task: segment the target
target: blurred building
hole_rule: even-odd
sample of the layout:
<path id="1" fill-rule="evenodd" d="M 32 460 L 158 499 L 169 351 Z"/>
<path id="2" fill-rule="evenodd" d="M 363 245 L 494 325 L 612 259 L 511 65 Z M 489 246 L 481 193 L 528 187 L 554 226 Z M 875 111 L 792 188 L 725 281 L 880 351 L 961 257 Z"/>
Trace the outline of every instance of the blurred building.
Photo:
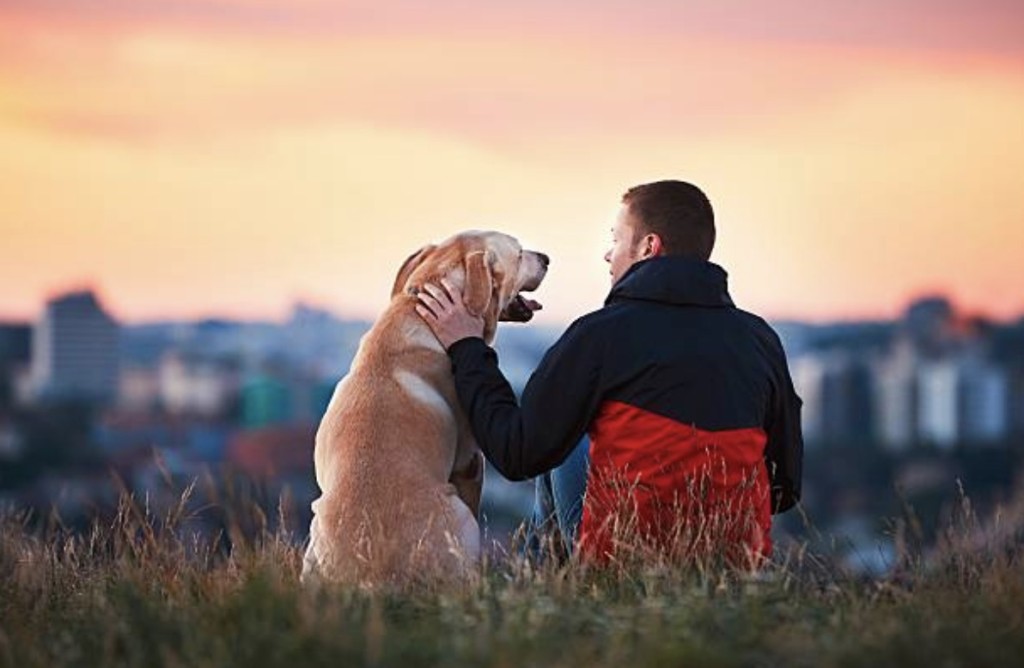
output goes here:
<path id="1" fill-rule="evenodd" d="M 801 417 L 803 437 L 806 445 L 811 446 L 820 444 L 825 433 L 824 424 L 824 383 L 826 371 L 826 365 L 817 355 L 807 354 L 789 359 L 789 364 L 795 389 L 803 402 Z"/>
<path id="2" fill-rule="evenodd" d="M 291 423 L 319 423 L 332 396 L 336 383 L 333 379 L 323 379 L 303 373 L 279 363 L 268 363 L 262 369 L 246 376 L 241 389 L 241 423 L 248 428 L 254 428 Z"/>
<path id="3" fill-rule="evenodd" d="M 1011 437 L 1020 447 L 1024 447 L 1024 370 L 1014 366 L 1008 372 L 1008 412 L 1010 433 Z"/>
<path id="4" fill-rule="evenodd" d="M 873 376 L 874 386 L 874 407 L 877 442 L 886 450 L 897 452 L 908 449 L 915 443 L 917 432 L 917 407 L 918 399 L 917 376 L 917 358 L 908 344 L 903 343 L 897 345 L 890 355 L 875 360 Z"/>
<path id="5" fill-rule="evenodd" d="M 293 422 L 297 398 L 290 383 L 270 374 L 254 374 L 247 378 L 242 387 L 241 394 L 241 410 L 242 424 L 249 429 Z"/>
<path id="6" fill-rule="evenodd" d="M 997 366 L 1005 371 L 1008 397 L 1007 408 L 1008 426 L 1012 443 L 1018 447 L 1024 447 L 1024 318 L 1017 323 L 995 329 L 991 349 L 991 359 Z"/>
<path id="7" fill-rule="evenodd" d="M 125 410 L 144 413 L 153 412 L 160 408 L 160 387 L 158 370 L 150 367 L 122 362 L 119 378 L 118 407 Z"/>
<path id="8" fill-rule="evenodd" d="M 276 352 L 277 356 L 287 360 L 291 367 L 307 375 L 337 379 L 346 373 L 358 347 L 359 341 L 369 328 L 369 324 L 360 322 L 346 323 L 338 319 L 328 311 L 300 302 L 294 305 L 290 316 L 281 329 L 282 338 Z"/>
<path id="9" fill-rule="evenodd" d="M 958 407 L 961 412 L 964 425 L 964 437 L 969 443 L 990 444 L 1005 441 L 1010 433 L 1010 391 L 1009 376 L 1005 370 L 985 360 L 979 360 L 963 368 L 961 395 Z"/>
<path id="10" fill-rule="evenodd" d="M 996 354 L 996 326 L 984 320 L 959 317 L 947 299 L 933 298 L 916 301 L 909 307 L 901 324 L 899 337 L 888 353 L 879 357 L 874 370 L 875 400 L 878 440 L 884 448 L 898 452 L 918 443 L 942 449 L 1003 442 L 1009 438 L 1013 425 L 1012 407 L 1015 380 L 1004 354 Z"/>
<path id="11" fill-rule="evenodd" d="M 0 366 L 18 363 L 24 363 L 30 361 L 32 325 L 26 323 L 0 323 Z"/>
<path id="12" fill-rule="evenodd" d="M 937 296 L 919 299 L 910 304 L 904 315 L 902 325 L 903 336 L 908 337 L 917 354 L 926 357 L 937 357 L 948 353 L 955 340 L 957 331 L 957 322 L 954 309 L 950 301 L 944 297 Z"/>
<path id="13" fill-rule="evenodd" d="M 0 414 L 4 410 L 17 402 L 17 377 L 30 363 L 30 357 L 31 325 L 27 324 L 1 323 L 0 328 Z"/>
<path id="14" fill-rule="evenodd" d="M 959 408 L 959 401 L 961 394 L 961 369 L 954 360 L 939 360 L 922 364 L 918 372 L 918 389 L 919 393 L 918 416 L 918 434 L 922 442 L 944 449 L 949 449 L 955 446 L 963 436 L 963 423 Z"/>
<path id="15" fill-rule="evenodd" d="M 928 362 L 922 365 L 919 372 L 919 434 L 922 441 L 946 449 L 961 445 L 992 444 L 1004 441 L 1010 435 L 1010 387 L 1007 372 L 988 361 L 972 356 L 960 356 Z"/>
<path id="16" fill-rule="evenodd" d="M 168 413 L 210 417 L 224 415 L 231 411 L 238 398 L 240 387 L 240 372 L 238 364 L 229 359 L 208 357 L 171 350 L 161 358 L 157 375 L 157 382 L 160 404 Z M 140 379 L 138 386 L 144 384 Z"/>
<path id="17" fill-rule="evenodd" d="M 805 441 L 810 444 L 823 443 L 862 446 L 874 441 L 874 413 L 872 409 L 872 381 L 869 367 L 858 355 L 844 351 L 831 350 L 802 355 L 792 361 L 791 366 L 795 389 L 803 400 L 802 423 Z"/>
<path id="18" fill-rule="evenodd" d="M 119 327 L 116 321 L 105 311 L 91 291 L 82 291 L 60 296 L 47 302 L 43 314 L 33 329 L 31 366 L 33 388 L 37 399 L 80 399 L 106 401 L 115 398 L 118 388 L 119 349 Z"/>

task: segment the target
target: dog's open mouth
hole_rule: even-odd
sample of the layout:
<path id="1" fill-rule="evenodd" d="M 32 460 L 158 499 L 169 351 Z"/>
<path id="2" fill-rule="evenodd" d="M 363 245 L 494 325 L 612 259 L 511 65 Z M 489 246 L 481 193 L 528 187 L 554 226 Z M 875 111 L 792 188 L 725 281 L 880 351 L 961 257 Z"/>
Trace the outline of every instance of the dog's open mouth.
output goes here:
<path id="1" fill-rule="evenodd" d="M 506 322 L 527 322 L 532 319 L 535 311 L 542 309 L 542 305 L 537 301 L 525 298 L 521 293 L 515 295 L 506 307 L 499 315 L 499 320 Z"/>

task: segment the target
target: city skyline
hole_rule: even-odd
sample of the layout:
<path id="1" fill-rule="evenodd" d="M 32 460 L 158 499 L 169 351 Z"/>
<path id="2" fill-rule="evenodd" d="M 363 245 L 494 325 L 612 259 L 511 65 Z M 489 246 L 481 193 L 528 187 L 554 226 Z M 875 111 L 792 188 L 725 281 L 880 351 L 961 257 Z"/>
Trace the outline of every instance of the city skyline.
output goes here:
<path id="1" fill-rule="evenodd" d="M 208 310 L 160 313 L 150 316 L 138 317 L 126 316 L 113 307 L 104 290 L 89 282 L 68 282 L 65 287 L 47 292 L 28 313 L 6 313 L 0 310 L 0 325 L 17 325 L 32 326 L 44 317 L 48 304 L 76 294 L 87 293 L 94 296 L 119 325 L 129 327 L 168 323 L 200 323 L 206 321 L 218 321 L 244 323 L 280 323 L 288 321 L 299 311 L 309 309 L 344 322 L 359 322 L 372 324 L 378 314 L 364 315 L 350 312 L 342 306 L 318 301 L 299 295 L 284 300 L 279 309 L 254 313 Z M 952 295 L 939 292 L 921 292 L 910 297 L 899 305 L 892 313 L 874 314 L 864 317 L 788 317 L 775 318 L 767 315 L 765 320 L 782 325 L 795 324 L 811 326 L 882 323 L 895 324 L 906 318 L 909 309 L 919 302 L 938 300 L 949 303 L 954 310 L 957 320 L 965 321 L 979 319 L 1001 325 L 1013 325 L 1024 324 L 1024 311 L 997 316 L 959 301 Z M 564 328 L 572 321 L 541 317 L 544 311 L 539 311 L 529 323 L 505 323 L 503 328 L 521 329 L 535 327 L 548 330 Z M 381 309 L 385 308 L 388 302 L 382 300 Z"/>
<path id="2" fill-rule="evenodd" d="M 354 3 L 219 0 L 129 1 L 12 0 L 0 8 L 0 273 L 0 318 L 33 319 L 46 298 L 70 288 L 95 287 L 116 315 L 128 321 L 222 315 L 244 318 L 281 317 L 300 298 L 355 318 L 374 318 L 385 306 L 397 266 L 415 248 L 466 228 L 502 228 L 553 257 L 537 323 L 559 325 L 600 306 L 609 286 L 603 255 L 620 194 L 630 185 L 660 178 L 684 178 L 702 185 L 715 205 L 720 231 L 714 259 L 728 269 L 736 303 L 771 318 L 815 321 L 895 318 L 906 303 L 923 294 L 946 294 L 966 309 L 1006 320 L 1024 312 L 1024 265 L 1017 256 L 1024 245 L 1024 131 L 1024 8 L 1011 2 L 805 3 L 647 3 L 640 11 L 622 2 L 505 5 Z"/>
<path id="3" fill-rule="evenodd" d="M 337 378 L 344 374 L 371 322 L 338 320 L 331 312 L 299 304 L 285 322 L 212 321 L 149 323 L 139 326 L 116 322 L 93 292 L 60 295 L 47 303 L 44 319 L 30 325 L 0 324 L 0 389 L 0 401 L 12 399 L 22 407 L 74 397 L 96 400 L 128 416 L 180 415 L 202 420 L 229 417 L 250 426 L 281 423 L 296 419 L 313 420 L 321 413 Z M 929 298 L 908 305 L 899 321 L 816 325 L 796 322 L 780 323 L 778 331 L 786 349 L 795 388 L 803 400 L 804 437 L 809 446 L 865 444 L 896 452 L 923 445 L 944 450 L 1007 443 L 1024 429 L 1017 410 L 1024 395 L 1024 319 L 1007 327 L 975 320 L 944 298 Z M 503 368 L 514 387 L 521 389 L 558 331 L 550 328 L 507 328 L 496 342 Z"/>

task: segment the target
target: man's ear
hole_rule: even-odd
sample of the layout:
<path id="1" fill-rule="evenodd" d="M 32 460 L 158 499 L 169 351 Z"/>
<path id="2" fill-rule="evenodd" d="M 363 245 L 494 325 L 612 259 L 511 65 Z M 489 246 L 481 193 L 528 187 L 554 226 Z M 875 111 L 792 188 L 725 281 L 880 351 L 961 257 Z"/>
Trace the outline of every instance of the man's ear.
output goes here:
<path id="1" fill-rule="evenodd" d="M 489 251 L 476 251 L 468 254 L 465 259 L 465 285 L 463 291 L 464 301 L 467 311 L 478 317 L 482 317 L 491 301 L 493 293 L 493 274 L 492 270 L 493 256 Z"/>
<path id="2" fill-rule="evenodd" d="M 660 236 L 656 233 L 651 232 L 645 235 L 642 241 L 641 254 L 641 258 L 645 259 L 662 255 L 664 250 L 664 246 Z"/>
<path id="3" fill-rule="evenodd" d="M 391 294 L 391 298 L 403 291 L 408 280 L 411 275 L 420 265 L 432 251 L 436 249 L 436 245 L 431 244 L 425 246 L 408 257 L 402 265 L 396 277 Z"/>

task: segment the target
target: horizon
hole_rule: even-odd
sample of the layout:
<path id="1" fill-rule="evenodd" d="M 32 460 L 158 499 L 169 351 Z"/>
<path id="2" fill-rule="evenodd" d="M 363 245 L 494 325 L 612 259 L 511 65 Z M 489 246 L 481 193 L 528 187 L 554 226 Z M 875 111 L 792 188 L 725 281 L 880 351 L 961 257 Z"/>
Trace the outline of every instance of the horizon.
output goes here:
<path id="1" fill-rule="evenodd" d="M 600 306 L 609 287 L 603 256 L 620 196 L 629 186 L 668 177 L 692 181 L 707 193 L 716 211 L 718 242 L 712 259 L 726 268 L 737 305 L 774 321 L 893 320 L 917 295 L 944 294 L 966 312 L 1006 321 L 1024 314 L 1024 223 L 1024 5 L 1003 0 L 841 4 L 784 0 L 769 9 L 751 0 L 680 5 L 656 0 L 638 11 L 623 0 L 476 6 L 442 0 L 427 9 L 406 0 L 386 4 L 224 0 L 103 0 L 85 5 L 68 0 L 12 0 L 0 8 L 0 275 L 0 318 L 34 318 L 47 297 L 79 284 L 95 286 L 108 309 L 126 321 L 200 317 L 281 318 L 298 299 L 356 318 L 372 319 L 384 309 L 400 262 L 418 247 L 469 227 L 505 230 L 554 258 L 535 323 L 559 327 Z"/>
<path id="2" fill-rule="evenodd" d="M 74 294 L 88 292 L 95 296 L 101 308 L 122 327 L 133 327 L 166 324 L 195 323 L 215 321 L 243 324 L 256 323 L 279 324 L 287 322 L 297 308 L 302 307 L 324 312 L 340 321 L 372 324 L 380 314 L 361 315 L 299 296 L 289 301 L 278 313 L 234 313 L 227 311 L 204 311 L 158 314 L 141 318 L 124 318 L 108 302 L 103 291 L 90 284 L 74 284 L 64 289 L 48 293 L 34 313 L 24 316 L 0 312 L 0 326 L 35 325 L 48 302 Z M 897 324 L 911 305 L 923 300 L 942 299 L 949 302 L 957 320 L 983 319 L 999 326 L 1013 326 L 1024 323 L 1024 311 L 1001 318 L 963 304 L 947 293 L 922 292 L 909 298 L 896 313 L 885 315 L 875 314 L 834 318 L 813 318 L 797 316 L 776 317 L 760 314 L 769 322 L 780 325 L 787 324 L 821 327 L 865 324 Z M 568 327 L 572 321 L 553 318 L 543 318 L 543 310 L 536 313 L 533 319 L 527 323 L 504 323 L 505 327 L 512 326 L 518 328 L 537 327 L 551 329 Z"/>

